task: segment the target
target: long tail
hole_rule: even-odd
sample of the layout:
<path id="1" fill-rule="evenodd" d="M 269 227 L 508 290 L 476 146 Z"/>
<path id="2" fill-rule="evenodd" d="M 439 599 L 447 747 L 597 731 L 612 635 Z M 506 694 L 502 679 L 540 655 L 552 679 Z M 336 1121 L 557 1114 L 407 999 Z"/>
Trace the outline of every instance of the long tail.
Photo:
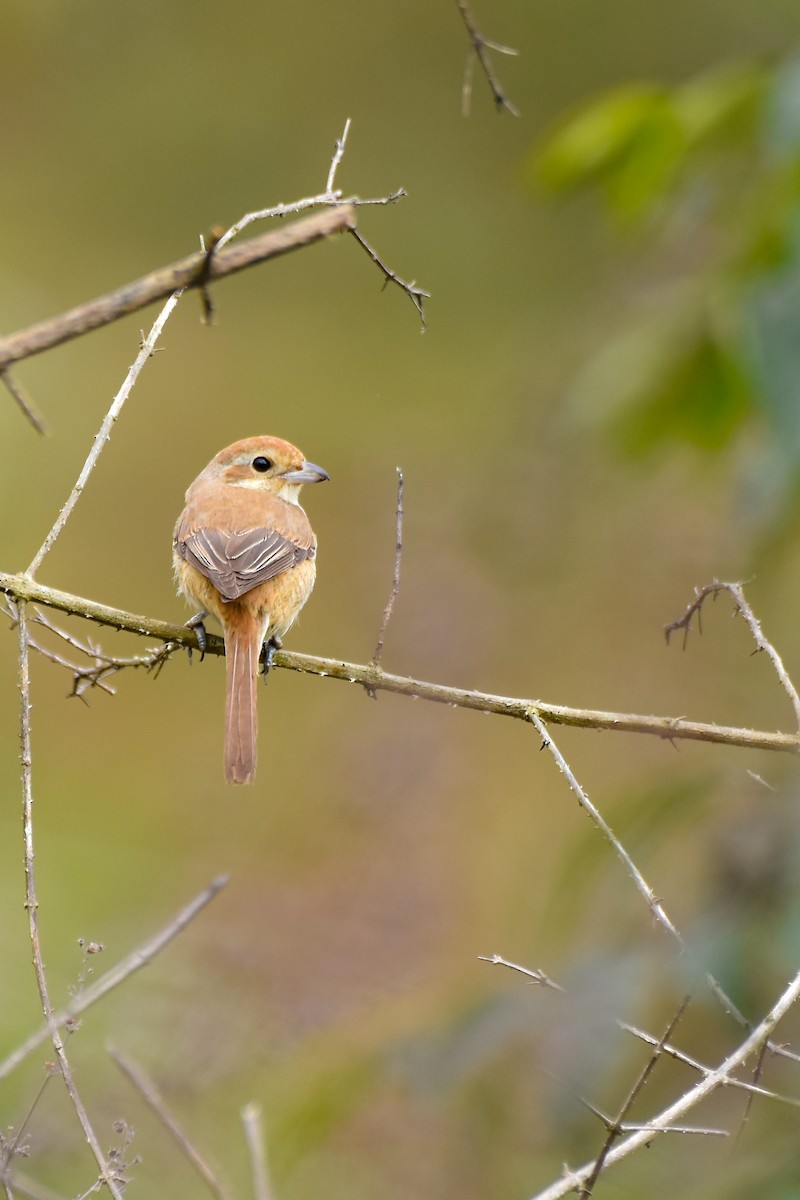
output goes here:
<path id="1" fill-rule="evenodd" d="M 257 675 L 261 646 L 261 624 L 241 617 L 236 626 L 225 625 L 225 638 L 227 673 L 226 716 L 224 757 L 226 778 L 229 783 L 245 784 L 254 782 L 257 759 L 257 732 L 258 728 L 256 696 Z"/>

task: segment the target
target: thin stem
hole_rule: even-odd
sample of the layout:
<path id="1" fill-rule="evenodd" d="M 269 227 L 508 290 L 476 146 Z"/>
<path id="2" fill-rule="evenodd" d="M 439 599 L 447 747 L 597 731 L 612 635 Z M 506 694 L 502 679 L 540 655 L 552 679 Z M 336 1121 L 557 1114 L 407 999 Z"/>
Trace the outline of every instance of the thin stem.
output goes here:
<path id="1" fill-rule="evenodd" d="M 61 1074 L 71 1101 L 98 1166 L 103 1180 L 115 1200 L 122 1200 L 121 1193 L 103 1153 L 75 1084 L 72 1071 L 54 1015 L 42 956 L 38 920 L 38 904 L 34 873 L 34 847 L 31 730 L 30 716 L 31 702 L 27 613 L 24 600 L 18 609 L 19 685 L 21 705 L 20 733 L 22 776 L 24 858 L 25 883 L 25 907 L 27 911 L 33 963 L 40 1000 Z"/>
<path id="2" fill-rule="evenodd" d="M 372 662 L 376 666 L 380 665 L 382 657 L 385 639 L 391 619 L 399 590 L 403 540 L 403 492 L 404 482 L 402 469 L 397 467 L 397 497 L 396 508 L 394 568 L 391 591 L 383 615 L 377 643 Z"/>
<path id="3" fill-rule="evenodd" d="M 530 717 L 531 722 L 537 729 L 542 739 L 542 744 L 550 753 L 579 802 L 612 846 L 628 872 L 637 888 L 644 897 L 651 913 L 658 923 L 683 947 L 683 939 L 668 916 L 662 904 L 645 880 L 629 853 L 625 849 L 577 779 L 566 760 L 554 742 L 542 719 L 536 712 L 532 711 Z"/>
<path id="4" fill-rule="evenodd" d="M 223 875 L 216 879 L 178 913 L 150 939 L 108 970 L 89 987 L 71 1000 L 70 1005 L 52 1014 L 52 1023 L 59 1029 L 73 1025 L 80 1015 L 119 986 L 135 973 L 146 966 L 174 940 L 226 886 L 229 877 Z M 0 1063 L 0 1079 L 5 1078 L 50 1036 L 51 1025 L 45 1025 L 27 1039 Z"/>
<path id="5" fill-rule="evenodd" d="M 183 293 L 182 289 L 173 293 L 160 312 L 117 394 L 103 420 L 83 467 L 73 488 L 51 529 L 28 568 L 28 574 L 33 577 L 65 526 L 110 436 L 114 425 L 146 361 L 153 355 L 159 336 Z"/>
<path id="6" fill-rule="evenodd" d="M 108 1051 L 113 1060 L 139 1093 L 147 1105 L 159 1119 L 188 1160 L 194 1167 L 216 1200 L 230 1200 L 228 1192 L 216 1174 L 188 1137 L 169 1109 L 155 1084 L 138 1064 L 115 1048 L 109 1046 Z"/>
<path id="7" fill-rule="evenodd" d="M 250 1158 L 254 1200 L 273 1200 L 273 1192 L 270 1181 L 266 1155 L 261 1106 L 251 1101 L 242 1109 L 241 1114 L 246 1142 Z"/>
<path id="8" fill-rule="evenodd" d="M 498 109 L 504 109 L 513 115 L 519 117 L 519 111 L 508 98 L 494 69 L 488 51 L 491 50 L 513 56 L 518 53 L 515 49 L 502 45 L 484 37 L 478 27 L 467 0 L 455 0 L 472 45 L 474 54 L 484 73 Z M 472 72 L 466 72 L 462 92 L 462 114 L 468 115 L 470 106 L 472 79 Z"/>

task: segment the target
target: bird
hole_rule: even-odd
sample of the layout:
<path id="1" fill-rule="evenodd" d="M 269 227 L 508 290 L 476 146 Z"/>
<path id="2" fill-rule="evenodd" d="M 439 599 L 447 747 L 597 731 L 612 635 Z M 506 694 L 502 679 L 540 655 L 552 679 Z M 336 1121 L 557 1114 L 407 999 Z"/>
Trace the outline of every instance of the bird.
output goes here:
<path id="1" fill-rule="evenodd" d="M 329 480 L 326 470 L 305 459 L 298 447 L 278 437 L 259 436 L 239 440 L 219 452 L 190 485 L 173 536 L 173 563 L 179 592 L 201 610 L 187 623 L 194 628 L 202 652 L 206 639 L 203 619 L 211 613 L 222 625 L 226 658 L 226 691 L 224 765 L 227 782 L 247 785 L 255 781 L 257 757 L 257 722 L 256 685 L 262 646 L 266 647 L 265 670 L 309 597 L 315 583 L 317 539 L 298 497 L 303 484 Z"/>

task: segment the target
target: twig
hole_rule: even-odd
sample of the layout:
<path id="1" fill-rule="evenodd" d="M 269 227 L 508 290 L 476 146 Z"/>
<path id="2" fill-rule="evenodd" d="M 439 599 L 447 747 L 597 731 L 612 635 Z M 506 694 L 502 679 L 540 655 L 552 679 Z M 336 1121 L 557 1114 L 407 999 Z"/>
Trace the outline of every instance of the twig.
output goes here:
<path id="1" fill-rule="evenodd" d="M 372 664 L 378 667 L 381 663 L 385 639 L 399 590 L 401 564 L 403 544 L 403 490 L 404 484 L 402 468 L 397 467 L 396 535 L 394 567 L 391 591 L 383 615 L 375 651 L 372 660 Z"/>
<path id="2" fill-rule="evenodd" d="M 512 103 L 505 92 L 491 62 L 488 51 L 493 50 L 499 53 L 514 56 L 518 51 L 485 38 L 479 30 L 466 0 L 455 0 L 473 47 L 474 54 L 485 75 L 493 96 L 498 111 L 504 109 L 513 115 L 519 117 L 519 111 Z M 469 56 L 462 93 L 462 112 L 464 116 L 469 115 L 472 85 L 472 71 L 470 65 L 474 60 Z"/>
<path id="3" fill-rule="evenodd" d="M 499 954 L 494 954 L 489 956 L 479 955 L 479 960 L 488 962 L 492 964 L 505 966 L 523 974 L 537 983 L 563 993 L 565 989 L 550 978 L 542 970 L 528 968 L 517 963 L 507 960 Z"/>
<path id="4" fill-rule="evenodd" d="M 550 753 L 580 804 L 587 812 L 613 848 L 632 878 L 637 888 L 644 897 L 651 913 L 657 922 L 682 946 L 683 940 L 667 914 L 662 904 L 645 880 L 635 863 L 578 781 L 567 762 L 554 742 L 539 714 L 531 710 L 530 719 L 542 738 L 542 744 Z"/>
<path id="5" fill-rule="evenodd" d="M 646 1128 L 631 1134 L 609 1151 L 605 1161 L 606 1168 L 620 1161 L 639 1148 L 651 1142 L 655 1136 L 671 1126 L 688 1111 L 719 1087 L 728 1083 L 732 1073 L 757 1052 L 783 1017 L 800 997 L 800 972 L 798 972 L 761 1022 L 736 1049 L 723 1060 L 719 1067 L 710 1072 L 648 1123 Z M 536 1194 L 534 1200 L 555 1200 L 580 1187 L 589 1178 L 594 1167 L 593 1161 L 576 1170 L 570 1170 L 560 1179 Z"/>
<path id="6" fill-rule="evenodd" d="M 670 1021 L 645 1065 L 629 1091 L 619 1110 L 617 1117 L 612 1120 L 606 1118 L 596 1110 L 594 1110 L 606 1126 L 607 1137 L 598 1155 L 592 1170 L 583 1183 L 578 1194 L 580 1200 L 588 1200 L 601 1173 L 612 1147 L 626 1131 L 624 1121 L 644 1087 L 659 1059 L 665 1045 L 684 1013 L 689 1001 L 688 995 L 682 1002 L 674 1016 Z"/>
<path id="7" fill-rule="evenodd" d="M 508 697 L 434 683 L 388 673 L 372 664 L 360 664 L 281 650 L 273 658 L 276 667 L 362 685 L 367 688 L 418 697 L 432 702 L 530 721 L 533 713 L 547 724 L 648 735 L 670 741 L 687 740 L 796 754 L 800 751 L 800 737 L 796 734 L 754 730 L 686 720 L 682 718 L 573 708 L 538 700 Z M 177 644 L 187 649 L 197 649 L 196 632 L 188 627 L 125 611 L 43 585 L 25 575 L 0 572 L 0 591 L 18 599 L 25 599 L 120 630 Z M 220 656 L 225 652 L 222 637 L 208 633 L 206 654 Z"/>
<path id="8" fill-rule="evenodd" d="M 661 1046 L 661 1052 L 704 1076 L 711 1074 L 713 1069 L 705 1065 L 698 1060 L 675 1047 L 670 1043 L 657 1038 L 620 1019 L 616 1019 L 615 1024 L 622 1031 L 628 1033 L 651 1046 Z M 546 975 L 543 971 L 529 968 L 509 960 L 498 954 L 487 956 L 478 956 L 480 960 L 495 965 L 501 965 L 525 976 L 542 985 L 563 993 L 567 990 Z M 719 1082 L 723 1085 L 742 1090 L 752 1095 L 774 1100 L 792 1107 L 800 1107 L 800 1098 L 778 1093 L 732 1076 Z M 773 1052 L 778 1051 L 776 1044 L 768 1041 L 764 1044 Z"/>
<path id="9" fill-rule="evenodd" d="M 41 1183 L 32 1179 L 26 1174 L 15 1171 L 13 1177 L 13 1185 L 16 1193 L 27 1198 L 27 1200 L 64 1200 L 61 1194 Z"/>
<path id="10" fill-rule="evenodd" d="M 745 621 L 755 642 L 757 651 L 766 653 L 781 684 L 788 696 L 793 707 L 798 728 L 800 731 L 800 697 L 785 668 L 781 658 L 776 649 L 764 635 L 759 622 L 744 595 L 743 585 L 738 582 L 715 581 L 696 590 L 695 600 L 688 606 L 683 616 L 665 627 L 665 635 L 668 644 L 673 633 L 681 628 L 684 633 L 683 644 L 685 648 L 692 621 L 696 615 L 699 627 L 701 607 L 709 595 L 714 597 L 721 592 L 726 591 L 731 595 L 735 603 L 734 616 L 741 615 Z"/>
<path id="11" fill-rule="evenodd" d="M 35 1111 L 53 1075 L 55 1069 L 52 1064 L 48 1064 L 45 1069 L 42 1081 L 19 1128 L 15 1130 L 13 1138 L 0 1132 L 0 1176 L 8 1188 L 9 1174 L 15 1155 L 24 1153 L 23 1140 L 26 1130 Z"/>
<path id="12" fill-rule="evenodd" d="M 761 1087 L 757 1084 L 732 1076 L 721 1082 L 724 1086 L 744 1091 L 753 1097 L 760 1097 L 776 1101 L 791 1107 L 800 1108 L 800 1098 L 780 1093 Z M 671 1044 L 665 1044 L 662 1048 L 663 1053 L 707 1077 L 714 1070 Z M 657 1040 L 651 1035 L 619 1019 L 616 1023 L 620 1029 L 651 1045 L 655 1045 Z M 768 1041 L 764 1044 L 766 1049 L 773 1050 L 774 1043 Z"/>
<path id="13" fill-rule="evenodd" d="M 78 995 L 72 998 L 68 1006 L 52 1014 L 52 1023 L 57 1028 L 74 1027 L 79 1016 L 138 971 L 149 964 L 190 924 L 227 884 L 228 876 L 224 875 L 217 878 L 182 909 L 151 938 L 112 967 Z M 33 1033 L 15 1050 L 0 1063 L 0 1079 L 5 1078 L 50 1036 L 50 1024 Z"/>
<path id="14" fill-rule="evenodd" d="M 108 1047 L 109 1055 L 139 1093 L 147 1105 L 159 1119 L 185 1156 L 189 1160 L 217 1200 L 229 1200 L 229 1193 L 210 1166 L 190 1140 L 168 1108 L 156 1085 L 134 1061 L 114 1047 Z"/>
<path id="15" fill-rule="evenodd" d="M 152 327 L 126 377 L 103 420 L 90 452 L 68 498 L 50 531 L 28 567 L 28 575 L 34 576 L 40 565 L 62 531 L 74 508 L 109 438 L 113 427 L 145 363 L 152 355 L 161 332 L 183 293 L 179 290 L 174 292 L 162 309 Z"/>
<path id="16" fill-rule="evenodd" d="M 0 371 L 12 364 L 85 334 L 169 296 L 177 290 L 193 288 L 314 243 L 350 228 L 356 220 L 352 202 L 342 201 L 339 206 L 280 229 L 270 231 L 220 253 L 216 250 L 209 269 L 207 250 L 198 251 L 104 295 L 61 314 L 0 339 Z M 400 197 L 386 197 L 386 204 Z M 292 211 L 291 206 L 285 206 L 286 213 Z"/>
<path id="17" fill-rule="evenodd" d="M 77 1089 L 51 1003 L 40 943 L 38 920 L 38 904 L 34 872 L 33 801 L 30 709 L 31 705 L 28 635 L 26 606 L 23 601 L 19 606 L 18 619 L 19 651 L 19 686 L 21 706 L 20 732 L 22 777 L 25 885 L 25 907 L 27 911 L 33 962 L 39 996 L 59 1068 L 71 1101 L 98 1166 L 103 1181 L 115 1200 L 122 1200 L 121 1193 L 103 1153 Z"/>
<path id="18" fill-rule="evenodd" d="M 43 436 L 49 435 L 50 430 L 45 420 L 19 383 L 15 380 L 7 369 L 2 369 L 0 373 L 0 379 L 7 389 L 31 425 Z"/>
<path id="19" fill-rule="evenodd" d="M 251 1163 L 254 1200 L 273 1200 L 273 1190 L 270 1183 L 265 1147 L 261 1106 L 251 1101 L 241 1111 L 244 1132 Z"/>
<path id="20" fill-rule="evenodd" d="M 394 283 L 404 292 L 408 295 L 418 312 L 420 317 L 423 333 L 426 328 L 426 320 L 424 308 L 424 300 L 430 298 L 430 293 L 416 286 L 415 281 L 409 283 L 403 280 L 382 261 L 375 250 L 367 242 L 354 226 L 349 230 L 352 235 L 382 272 L 384 276 L 384 287 L 390 282 Z"/>

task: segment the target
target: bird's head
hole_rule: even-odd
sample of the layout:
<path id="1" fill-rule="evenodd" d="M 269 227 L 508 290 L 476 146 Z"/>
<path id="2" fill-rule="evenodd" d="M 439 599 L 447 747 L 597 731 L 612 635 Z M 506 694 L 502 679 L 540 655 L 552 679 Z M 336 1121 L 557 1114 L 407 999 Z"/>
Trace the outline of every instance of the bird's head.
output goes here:
<path id="1" fill-rule="evenodd" d="M 329 478 L 328 473 L 322 468 L 306 460 L 299 448 L 282 439 L 268 436 L 260 436 L 240 440 L 227 447 L 216 455 L 204 473 L 220 480 L 228 485 L 268 492 L 290 503 L 298 503 L 299 492 L 303 484 L 323 481 Z"/>

